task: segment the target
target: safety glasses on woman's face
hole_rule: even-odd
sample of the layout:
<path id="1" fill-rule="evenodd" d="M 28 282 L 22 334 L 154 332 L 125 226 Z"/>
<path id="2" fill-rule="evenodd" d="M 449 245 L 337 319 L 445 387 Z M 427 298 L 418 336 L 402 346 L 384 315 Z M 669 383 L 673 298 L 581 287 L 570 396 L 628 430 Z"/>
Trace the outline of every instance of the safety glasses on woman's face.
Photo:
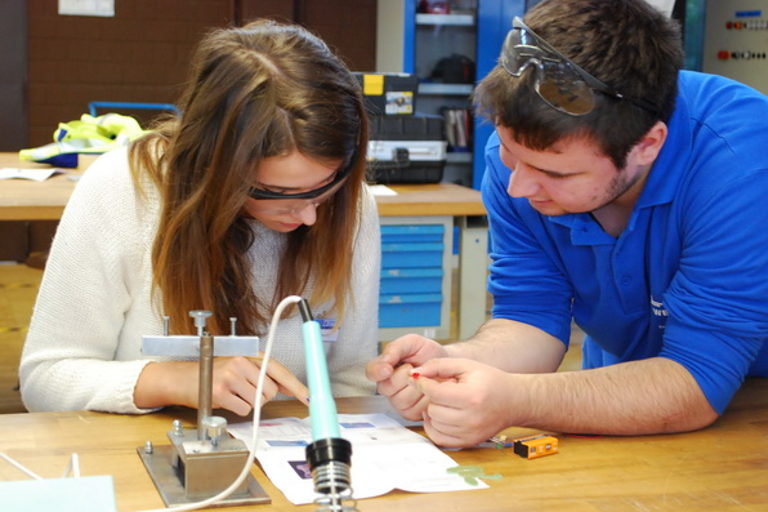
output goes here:
<path id="1" fill-rule="evenodd" d="M 327 185 L 305 193 L 281 195 L 279 199 L 263 199 L 259 197 L 252 207 L 255 210 L 261 213 L 271 215 L 297 215 L 309 206 L 318 207 L 324 202 L 330 199 L 341 187 L 343 180 L 338 180 L 334 178 L 333 182 L 328 185 L 333 185 L 329 190 Z M 307 199 L 297 199 L 297 197 L 303 196 L 312 194 L 311 198 Z M 314 195 L 317 190 L 324 190 L 324 192 L 316 196 Z M 256 190 L 263 191 L 260 189 L 251 189 Z"/>
<path id="2" fill-rule="evenodd" d="M 285 193 L 254 187 L 249 190 L 249 197 L 258 201 L 254 206 L 259 212 L 278 215 L 297 214 L 309 206 L 316 207 L 331 198 L 341 187 L 346 179 L 351 173 L 356 161 L 356 155 L 354 155 L 349 164 L 336 172 L 327 184 L 311 190 L 298 193 Z"/>
<path id="3" fill-rule="evenodd" d="M 340 170 L 336 171 L 332 179 L 326 184 L 320 187 L 305 192 L 297 193 L 288 193 L 276 192 L 260 188 L 252 187 L 249 192 L 249 196 L 254 199 L 282 200 L 295 199 L 311 199 L 318 198 L 323 195 L 332 190 L 335 192 L 340 184 L 350 175 L 356 159 L 355 157 L 349 164 Z"/>
<path id="4" fill-rule="evenodd" d="M 513 19 L 513 27 L 508 34 L 503 45 L 499 61 L 505 71 L 518 79 L 528 66 L 534 66 L 536 92 L 549 106 L 561 112 L 575 116 L 585 115 L 592 111 L 596 104 L 595 91 L 620 100 L 625 100 L 658 116 L 658 108 L 641 99 L 628 97 L 613 89 L 592 75 L 563 55 L 529 28 L 518 16 Z"/>

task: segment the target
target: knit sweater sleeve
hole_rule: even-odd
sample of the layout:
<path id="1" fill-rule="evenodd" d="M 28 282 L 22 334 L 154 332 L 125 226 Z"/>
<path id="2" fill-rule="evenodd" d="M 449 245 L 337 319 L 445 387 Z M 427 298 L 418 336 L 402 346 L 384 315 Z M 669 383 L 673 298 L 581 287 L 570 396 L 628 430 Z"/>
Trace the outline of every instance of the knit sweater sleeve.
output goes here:
<path id="1" fill-rule="evenodd" d="M 380 228 L 376 204 L 372 194 L 365 188 L 360 225 L 354 248 L 352 274 L 352 290 L 348 308 L 339 332 L 338 340 L 332 344 L 328 356 L 333 392 L 335 396 L 373 395 L 376 387 L 365 377 L 365 364 L 376 355 L 378 344 L 378 310 L 380 267 Z"/>
<path id="2" fill-rule="evenodd" d="M 139 287 L 135 283 L 151 273 L 145 266 L 147 225 L 142 225 L 140 198 L 135 191 L 128 167 L 126 150 L 120 150 L 101 156 L 84 174 L 65 209 L 53 242 L 35 306 L 20 365 L 21 393 L 25 405 L 30 411 L 75 410 L 85 409 L 124 413 L 146 412 L 133 404 L 133 389 L 140 373 L 149 360 L 138 357 L 126 357 L 127 353 L 139 353 L 140 340 L 134 340 L 136 348 L 127 351 L 121 345 L 123 332 Z"/>

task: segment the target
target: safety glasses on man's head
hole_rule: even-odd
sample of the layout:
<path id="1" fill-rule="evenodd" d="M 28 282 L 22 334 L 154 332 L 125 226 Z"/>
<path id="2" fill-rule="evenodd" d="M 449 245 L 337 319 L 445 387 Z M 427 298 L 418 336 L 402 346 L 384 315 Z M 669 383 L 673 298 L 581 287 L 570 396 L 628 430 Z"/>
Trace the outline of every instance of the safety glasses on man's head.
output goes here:
<path id="1" fill-rule="evenodd" d="M 658 115 L 657 107 L 641 99 L 628 97 L 613 89 L 577 65 L 532 31 L 518 16 L 513 19 L 513 27 L 506 37 L 499 60 L 504 70 L 514 77 L 520 77 L 528 66 L 534 66 L 534 84 L 537 94 L 551 107 L 561 112 L 575 116 L 585 115 L 592 111 L 596 104 L 595 91 L 620 100 L 625 100 L 654 114 Z"/>

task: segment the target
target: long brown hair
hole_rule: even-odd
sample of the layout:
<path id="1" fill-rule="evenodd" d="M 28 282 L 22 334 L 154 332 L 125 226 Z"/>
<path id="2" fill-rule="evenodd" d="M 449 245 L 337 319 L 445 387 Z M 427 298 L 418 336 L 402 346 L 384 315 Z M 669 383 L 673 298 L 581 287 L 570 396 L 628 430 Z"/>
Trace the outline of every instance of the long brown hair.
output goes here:
<path id="1" fill-rule="evenodd" d="M 190 81 L 180 101 L 181 118 L 163 121 L 153 133 L 135 142 L 130 151 L 131 167 L 137 184 L 143 171 L 158 185 L 162 198 L 162 210 L 152 253 L 154 287 L 161 292 L 163 311 L 170 316 L 172 332 L 193 332 L 188 310 L 205 309 L 214 313 L 207 326 L 213 334 L 228 332 L 228 317 L 237 316 L 239 332 L 257 332 L 267 323 L 271 308 L 286 294 L 302 294 L 311 281 L 313 304 L 332 303 L 339 319 L 349 298 L 353 243 L 358 225 L 367 140 L 367 123 L 358 83 L 345 66 L 320 39 L 300 27 L 261 19 L 242 27 L 212 30 L 201 42 L 194 57 Z M 262 158 L 287 154 L 295 150 L 318 160 L 340 159 L 353 170 L 341 189 L 328 201 L 318 207 L 316 223 L 289 233 L 278 271 L 276 289 L 258 292 L 252 289 L 252 274 L 260 262 L 249 261 L 248 251 L 257 238 L 243 210 L 258 165 Z"/>

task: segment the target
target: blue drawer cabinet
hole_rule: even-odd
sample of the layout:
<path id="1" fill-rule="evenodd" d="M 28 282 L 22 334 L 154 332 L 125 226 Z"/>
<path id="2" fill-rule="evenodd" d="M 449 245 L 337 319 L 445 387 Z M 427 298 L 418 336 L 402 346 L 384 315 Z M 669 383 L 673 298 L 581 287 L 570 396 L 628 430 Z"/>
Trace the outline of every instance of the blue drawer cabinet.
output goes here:
<path id="1" fill-rule="evenodd" d="M 447 337 L 449 329 L 450 302 L 450 268 L 453 231 L 451 218 L 382 218 L 381 232 L 382 240 L 382 260 L 379 313 L 380 339 L 387 340 L 411 332 L 415 332 L 433 337 Z"/>
<path id="2" fill-rule="evenodd" d="M 443 243 L 443 237 L 445 229 L 444 224 L 428 224 L 424 225 L 413 224 L 409 225 L 381 225 L 382 242 L 430 242 Z"/>
<path id="3" fill-rule="evenodd" d="M 425 268 L 433 267 L 440 268 L 442 264 L 444 247 L 444 243 L 387 243 L 382 240 L 382 269 L 389 269 L 412 268 L 414 267 Z"/>
<path id="4" fill-rule="evenodd" d="M 440 311 L 443 298 L 441 293 L 423 294 L 380 294 L 379 321 L 380 327 L 412 327 L 437 326 L 440 322 Z"/>
<path id="5" fill-rule="evenodd" d="M 444 272 L 442 268 L 427 267 L 429 268 L 382 268 L 381 272 L 380 291 L 380 295 L 388 295 L 406 293 L 441 293 L 442 289 L 442 280 Z"/>

